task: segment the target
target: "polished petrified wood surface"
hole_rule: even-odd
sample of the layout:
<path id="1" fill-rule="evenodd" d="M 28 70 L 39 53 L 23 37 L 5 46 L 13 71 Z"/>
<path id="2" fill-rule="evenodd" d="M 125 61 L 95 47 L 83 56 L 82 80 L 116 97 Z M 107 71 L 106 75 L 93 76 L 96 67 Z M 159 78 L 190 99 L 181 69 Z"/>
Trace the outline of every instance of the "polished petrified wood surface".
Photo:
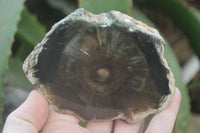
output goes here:
<path id="1" fill-rule="evenodd" d="M 27 77 L 41 92 L 57 112 L 74 114 L 81 119 L 85 121 L 115 119 L 120 118 L 125 119 L 129 122 L 135 122 L 161 110 L 166 107 L 174 91 L 174 79 L 170 69 L 163 55 L 164 49 L 164 41 L 156 30 L 126 15 L 116 11 L 112 11 L 106 14 L 94 15 L 82 9 L 79 9 L 74 12 L 59 22 L 55 24 L 45 37 L 41 43 L 37 45 L 30 55 L 27 58 L 24 63 L 23 68 Z"/>

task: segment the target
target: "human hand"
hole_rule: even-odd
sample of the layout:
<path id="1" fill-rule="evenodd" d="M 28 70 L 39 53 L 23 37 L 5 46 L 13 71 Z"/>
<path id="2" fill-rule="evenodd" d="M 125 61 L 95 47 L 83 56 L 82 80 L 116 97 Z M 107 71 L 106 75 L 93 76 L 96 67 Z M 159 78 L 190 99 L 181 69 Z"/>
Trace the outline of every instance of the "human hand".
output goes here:
<path id="1" fill-rule="evenodd" d="M 144 119 L 134 124 L 129 124 L 122 120 L 108 121 L 104 121 L 88 122 L 86 127 L 81 127 L 79 124 L 79 119 L 72 115 L 62 114 L 57 113 L 51 109 L 49 109 L 49 106 L 46 100 L 40 95 L 38 91 L 34 90 L 30 94 L 25 102 L 17 109 L 9 115 L 4 126 L 3 133 L 39 133 L 37 132 L 44 133 L 139 133 L 144 123 Z M 176 87 L 174 96 L 170 102 L 167 108 L 153 117 L 146 130 L 145 133 L 171 133 L 175 122 L 181 99 L 181 95 L 180 92 Z"/>

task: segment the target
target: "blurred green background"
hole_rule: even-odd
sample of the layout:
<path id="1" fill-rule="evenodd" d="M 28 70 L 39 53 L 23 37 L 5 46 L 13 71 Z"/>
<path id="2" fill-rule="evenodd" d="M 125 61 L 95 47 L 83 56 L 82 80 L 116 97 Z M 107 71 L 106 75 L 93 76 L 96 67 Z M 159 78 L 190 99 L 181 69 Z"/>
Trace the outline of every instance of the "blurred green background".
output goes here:
<path id="1" fill-rule="evenodd" d="M 127 14 L 159 30 L 165 39 L 167 44 L 165 50 L 165 55 L 172 70 L 175 76 L 176 82 L 176 86 L 181 90 L 182 96 L 182 100 L 180 109 L 173 132 L 176 133 L 198 133 L 200 122 L 200 70 L 199 72 L 200 65 L 199 61 L 200 53 L 200 0 L 117 0 L 0 0 L 0 132 L 7 115 L 22 103 L 28 94 L 28 92 L 34 88 L 26 78 L 22 70 L 22 63 L 31 50 L 41 41 L 45 34 L 51 27 L 56 22 L 63 18 L 76 9 L 81 7 L 95 14 L 117 10 Z"/>

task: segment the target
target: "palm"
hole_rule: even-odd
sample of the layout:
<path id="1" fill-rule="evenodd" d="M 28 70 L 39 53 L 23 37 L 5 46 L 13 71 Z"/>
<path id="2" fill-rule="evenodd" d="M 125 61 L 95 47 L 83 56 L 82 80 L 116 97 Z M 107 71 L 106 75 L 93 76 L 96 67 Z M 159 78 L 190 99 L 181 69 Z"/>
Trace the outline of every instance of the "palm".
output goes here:
<path id="1" fill-rule="evenodd" d="M 138 122 L 134 124 L 129 124 L 122 120 L 110 121 L 96 121 L 87 123 L 87 127 L 81 127 L 79 124 L 79 119 L 72 115 L 62 114 L 57 113 L 51 109 L 50 110 L 47 102 L 37 91 L 33 91 L 29 96 L 27 100 L 16 110 L 10 114 L 6 121 L 3 131 L 3 133 L 14 133 L 12 132 L 19 133 L 39 133 L 37 132 L 44 133 L 136 133 L 140 132 L 141 127 L 143 126 L 144 120 Z M 171 101 L 166 109 L 154 116 L 147 128 L 145 132 L 146 133 L 152 132 L 157 133 L 169 133 L 172 131 L 176 116 L 179 108 L 181 96 L 177 88 L 175 94 Z"/>
<path id="2" fill-rule="evenodd" d="M 62 133 L 66 132 L 83 133 L 110 133 L 114 131 L 115 133 L 130 132 L 139 132 L 140 127 L 142 123 L 142 121 L 141 121 L 136 124 L 129 124 L 124 121 L 120 120 L 115 121 L 108 121 L 100 122 L 102 121 L 91 122 L 87 123 L 87 127 L 81 127 L 79 124 L 79 120 L 75 117 L 71 115 L 67 115 L 59 114 L 53 111 L 51 111 L 48 119 L 44 127 L 41 132 L 42 133 Z"/>

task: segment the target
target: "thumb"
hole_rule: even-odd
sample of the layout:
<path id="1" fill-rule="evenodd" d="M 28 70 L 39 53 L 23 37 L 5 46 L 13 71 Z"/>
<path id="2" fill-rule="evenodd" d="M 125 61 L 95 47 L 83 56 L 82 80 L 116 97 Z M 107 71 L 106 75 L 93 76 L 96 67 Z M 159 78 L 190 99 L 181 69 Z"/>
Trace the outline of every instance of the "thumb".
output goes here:
<path id="1" fill-rule="evenodd" d="M 25 102 L 18 108 L 14 111 L 8 116 L 3 129 L 3 133 L 28 133 L 38 133 L 38 131 L 42 128 L 44 124 L 47 119 L 49 110 L 49 106 L 46 100 L 40 95 L 38 91 L 34 90 L 29 94 L 29 95 Z"/>

